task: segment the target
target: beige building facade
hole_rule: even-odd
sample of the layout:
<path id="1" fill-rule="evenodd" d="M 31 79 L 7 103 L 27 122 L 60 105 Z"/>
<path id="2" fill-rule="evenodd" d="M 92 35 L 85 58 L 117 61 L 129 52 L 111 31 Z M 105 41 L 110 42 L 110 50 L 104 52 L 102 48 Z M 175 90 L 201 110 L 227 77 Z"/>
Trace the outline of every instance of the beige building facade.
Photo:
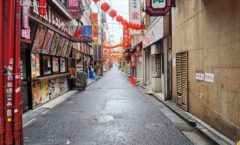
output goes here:
<path id="1" fill-rule="evenodd" d="M 214 0 L 176 0 L 176 7 L 172 9 L 172 91 L 173 100 L 181 107 L 202 120 L 237 143 L 240 139 L 240 0 L 222 0 L 218 1 Z"/>

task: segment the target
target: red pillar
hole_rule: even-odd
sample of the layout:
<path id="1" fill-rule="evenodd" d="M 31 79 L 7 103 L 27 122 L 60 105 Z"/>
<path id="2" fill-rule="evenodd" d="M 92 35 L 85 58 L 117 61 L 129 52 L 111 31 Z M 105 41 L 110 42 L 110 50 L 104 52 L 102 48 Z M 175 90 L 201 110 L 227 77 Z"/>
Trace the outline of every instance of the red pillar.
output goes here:
<path id="1" fill-rule="evenodd" d="M 13 85 L 13 79 L 14 57 L 14 28 L 15 8 L 15 0 L 4 0 L 4 50 L 4 104 L 5 110 L 4 110 L 5 130 L 5 145 L 12 145 L 13 143 L 13 94 L 13 90 L 14 92 Z"/>
<path id="2" fill-rule="evenodd" d="M 20 82 L 20 78 L 21 80 L 20 71 L 20 37 L 21 23 L 20 25 L 21 19 L 21 11 L 20 0 L 16 0 L 16 7 L 15 26 L 15 39 L 14 64 L 14 95 L 13 99 L 14 113 L 14 117 L 13 115 L 14 120 L 13 124 L 14 134 L 13 132 L 14 140 L 14 145 L 21 145 L 22 143 L 22 106 L 21 101 Z"/>
<path id="3" fill-rule="evenodd" d="M 4 51 L 3 46 L 4 48 L 3 43 L 3 0 L 0 0 L 0 145 L 3 145 L 4 143 L 4 108 L 3 110 L 4 106 L 4 102 L 3 85 L 3 49 Z"/>

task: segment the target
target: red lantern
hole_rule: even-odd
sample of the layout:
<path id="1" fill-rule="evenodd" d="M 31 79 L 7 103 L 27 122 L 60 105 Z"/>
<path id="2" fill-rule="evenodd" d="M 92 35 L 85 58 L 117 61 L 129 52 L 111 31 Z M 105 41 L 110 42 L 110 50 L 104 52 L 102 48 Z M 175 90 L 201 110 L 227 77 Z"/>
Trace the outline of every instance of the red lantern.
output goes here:
<path id="1" fill-rule="evenodd" d="M 104 2 L 103 4 L 102 2 L 101 8 L 104 12 L 108 11 L 110 9 L 110 5 L 108 3 Z"/>
<path id="2" fill-rule="evenodd" d="M 128 21 L 127 23 L 127 20 L 124 19 L 122 22 L 122 25 L 127 25 Z"/>
<path id="3" fill-rule="evenodd" d="M 46 15 L 47 11 L 46 10 L 46 0 L 39 0 L 39 15 Z"/>
<path id="4" fill-rule="evenodd" d="M 146 29 L 146 25 L 145 24 L 141 24 L 141 29 Z"/>
<path id="5" fill-rule="evenodd" d="M 116 10 L 111 10 L 109 14 L 112 18 L 116 17 L 117 15 L 117 14 Z"/>
<path id="6" fill-rule="evenodd" d="M 93 0 L 94 4 L 95 3 L 99 2 L 99 0 Z"/>
<path id="7" fill-rule="evenodd" d="M 123 18 L 122 16 L 117 16 L 116 18 L 117 22 L 122 22 Z"/>

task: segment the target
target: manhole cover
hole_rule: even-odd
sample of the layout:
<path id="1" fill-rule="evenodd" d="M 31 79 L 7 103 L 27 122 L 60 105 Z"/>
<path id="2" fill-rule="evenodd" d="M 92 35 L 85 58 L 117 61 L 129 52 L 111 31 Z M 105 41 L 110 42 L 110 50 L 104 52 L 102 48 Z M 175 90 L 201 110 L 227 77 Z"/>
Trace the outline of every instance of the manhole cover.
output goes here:
<path id="1" fill-rule="evenodd" d="M 114 117 L 109 115 L 101 115 L 103 116 L 94 117 L 96 118 L 92 118 L 89 120 L 93 123 L 103 123 L 111 121 L 115 118 Z"/>
<path id="2" fill-rule="evenodd" d="M 146 128 L 152 131 L 160 131 L 167 128 L 167 126 L 161 123 L 149 123 L 145 125 Z"/>

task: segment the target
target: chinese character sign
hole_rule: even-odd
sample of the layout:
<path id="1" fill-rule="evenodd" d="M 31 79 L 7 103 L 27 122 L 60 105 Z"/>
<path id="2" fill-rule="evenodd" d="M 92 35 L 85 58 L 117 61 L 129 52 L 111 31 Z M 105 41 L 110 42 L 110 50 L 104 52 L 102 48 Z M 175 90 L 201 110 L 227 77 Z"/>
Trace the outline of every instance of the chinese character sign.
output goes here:
<path id="1" fill-rule="evenodd" d="M 78 0 L 68 0 L 68 9 L 70 13 L 71 13 L 73 17 L 78 18 L 81 16 L 80 8 L 80 4 Z"/>
<path id="2" fill-rule="evenodd" d="M 140 2 L 142 1 L 139 0 L 129 0 L 129 20 L 131 23 L 140 24 L 141 24 L 141 6 Z M 140 31 L 131 30 L 131 32 L 129 33 L 134 34 L 140 34 Z"/>
<path id="3" fill-rule="evenodd" d="M 83 31 L 81 35 L 84 36 L 92 36 L 92 26 L 82 26 Z"/>
<path id="4" fill-rule="evenodd" d="M 162 9 L 166 7 L 166 0 L 152 0 L 152 7 L 154 8 L 158 8 Z"/>
<path id="5" fill-rule="evenodd" d="M 92 21 L 92 32 L 93 40 L 93 44 L 96 45 L 98 44 L 98 13 L 92 13 L 91 17 Z"/>
<path id="6" fill-rule="evenodd" d="M 123 26 L 123 40 L 125 40 L 129 38 L 129 30 L 127 26 Z M 123 48 L 125 48 L 125 49 L 130 47 L 129 44 L 130 43 L 125 43 L 124 41 Z"/>

